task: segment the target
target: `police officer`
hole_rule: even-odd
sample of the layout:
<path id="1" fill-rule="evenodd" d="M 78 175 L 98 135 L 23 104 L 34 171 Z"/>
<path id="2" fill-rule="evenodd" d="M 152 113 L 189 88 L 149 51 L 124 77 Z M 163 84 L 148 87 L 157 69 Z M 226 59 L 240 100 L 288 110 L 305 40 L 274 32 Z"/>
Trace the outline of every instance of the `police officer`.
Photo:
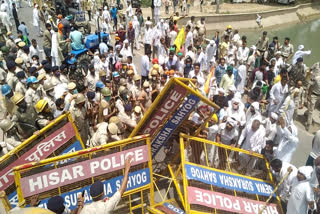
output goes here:
<path id="1" fill-rule="evenodd" d="M 21 144 L 21 137 L 18 133 L 17 128 L 15 125 L 15 123 L 8 119 L 3 119 L 0 123 L 0 127 L 4 133 L 5 137 L 5 143 L 2 145 L 0 146 L 6 151 L 5 153 L 12 150 L 16 147 Z"/>
<path id="2" fill-rule="evenodd" d="M 75 106 L 72 108 L 71 108 L 70 112 L 78 130 L 81 136 L 82 141 L 87 145 L 87 142 L 89 138 L 89 124 L 87 118 L 88 118 L 86 105 L 86 100 L 84 95 L 80 93 L 78 94 L 77 95 L 75 101 Z"/>
<path id="3" fill-rule="evenodd" d="M 25 94 L 25 99 L 26 103 L 34 106 L 40 99 L 41 98 L 37 92 L 36 94 L 36 91 L 39 85 L 38 82 L 39 82 L 35 76 L 30 76 L 27 80 L 27 88 L 28 88 Z"/>
<path id="4" fill-rule="evenodd" d="M 106 87 L 102 89 L 101 92 L 103 98 L 101 99 L 99 113 L 98 121 L 101 122 L 102 122 L 102 118 L 105 121 L 109 121 L 109 118 L 116 115 L 117 113 L 115 106 L 114 99 L 112 96 L 111 90 L 108 88 Z"/>
<path id="5" fill-rule="evenodd" d="M 48 125 L 54 118 L 53 115 L 53 111 L 50 109 L 47 101 L 43 99 L 40 99 L 35 106 L 35 108 L 38 114 L 36 121 L 36 124 L 39 129 L 41 129 Z"/>
<path id="6" fill-rule="evenodd" d="M 133 81 L 134 83 L 131 88 L 128 89 L 132 92 L 132 94 L 134 99 L 137 100 L 140 94 L 141 88 L 141 76 L 139 74 L 135 74 L 133 77 Z"/>
<path id="7" fill-rule="evenodd" d="M 17 126 L 19 131 L 24 139 L 26 139 L 31 136 L 34 132 L 38 130 L 36 126 L 36 121 L 37 115 L 35 110 L 33 106 L 29 104 L 26 103 L 25 98 L 23 94 L 16 92 L 11 98 L 11 100 L 18 108 L 12 120 L 16 122 L 17 122 Z"/>
<path id="8" fill-rule="evenodd" d="M 26 91 L 27 91 L 26 84 L 27 78 L 26 80 L 25 72 L 23 71 L 19 71 L 16 75 L 19 80 L 16 85 L 15 92 L 18 92 L 24 95 L 25 95 Z"/>
<path id="9" fill-rule="evenodd" d="M 115 140 L 114 141 L 121 139 L 122 139 L 126 138 L 124 136 L 124 132 L 126 128 L 125 126 L 120 120 L 118 116 L 114 116 L 109 119 L 109 125 L 113 123 L 117 125 L 117 132 L 114 134 L 114 132 L 112 130 L 110 131 L 108 126 L 108 129 L 111 134 L 112 135 L 116 135 L 118 137 L 114 137 Z M 109 127 L 112 128 L 112 127 L 113 126 Z"/>
<path id="10" fill-rule="evenodd" d="M 5 116 L 8 112 L 12 117 L 17 109 L 17 108 L 14 104 L 10 99 L 13 95 L 13 92 L 11 87 L 7 84 L 1 86 L 1 92 L 3 96 L 2 98 L 1 96 L 2 109 L 5 110 L 4 114 Z"/>
<path id="11" fill-rule="evenodd" d="M 55 112 L 56 110 L 55 98 L 54 95 L 55 95 L 54 90 L 54 86 L 53 84 L 49 82 L 45 82 L 43 86 L 43 89 L 45 93 L 44 94 L 43 99 L 47 101 L 48 103 L 48 105 L 52 112 Z"/>
<path id="12" fill-rule="evenodd" d="M 119 130 L 118 126 L 114 123 L 109 123 L 108 128 L 109 134 L 109 138 L 108 142 L 112 142 L 121 140 L 121 139 L 118 135 Z"/>
<path id="13" fill-rule="evenodd" d="M 97 130 L 93 135 L 90 141 L 90 147 L 94 147 L 99 145 L 103 145 L 107 143 L 108 141 L 108 124 L 107 122 L 103 122 L 98 124 L 97 123 L 97 127 L 96 125 Z"/>
<path id="14" fill-rule="evenodd" d="M 84 205 L 80 213 L 81 214 L 93 213 L 100 214 L 110 213 L 114 210 L 116 206 L 120 201 L 122 196 L 126 189 L 128 181 L 128 176 L 130 168 L 131 158 L 129 158 L 125 160 L 125 165 L 124 176 L 122 180 L 120 188 L 112 197 L 107 200 L 103 200 L 104 196 L 104 184 L 100 181 L 96 181 L 90 188 L 90 195 L 92 198 L 93 202 L 89 204 Z M 83 197 L 81 201 L 85 200 L 83 199 Z"/>
<path id="15" fill-rule="evenodd" d="M 15 88 L 18 81 L 19 81 L 17 77 L 16 76 L 15 71 L 16 67 L 15 62 L 11 61 L 8 61 L 7 64 L 7 68 L 8 70 L 6 78 L 6 83 L 10 86 L 13 91 L 15 91 Z"/>
<path id="16" fill-rule="evenodd" d="M 96 87 L 95 98 L 97 101 L 101 101 L 101 91 L 105 86 L 101 81 L 97 81 L 96 83 Z"/>
<path id="17" fill-rule="evenodd" d="M 306 130 L 309 131 L 310 127 L 312 123 L 312 119 L 313 111 L 317 102 L 320 100 L 320 75 L 319 73 L 315 73 L 312 77 L 310 83 L 307 100 L 308 100 L 308 114 Z"/>

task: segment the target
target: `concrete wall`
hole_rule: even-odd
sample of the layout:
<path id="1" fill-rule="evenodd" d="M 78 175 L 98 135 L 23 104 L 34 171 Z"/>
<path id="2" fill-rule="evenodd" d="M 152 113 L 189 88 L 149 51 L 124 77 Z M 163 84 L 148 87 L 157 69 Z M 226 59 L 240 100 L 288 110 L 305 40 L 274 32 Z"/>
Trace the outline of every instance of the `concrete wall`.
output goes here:
<path id="1" fill-rule="evenodd" d="M 281 9 L 263 12 L 259 13 L 262 17 L 262 25 L 267 28 L 280 25 L 296 23 L 312 18 L 319 16 L 320 18 L 320 4 L 313 4 L 309 3 L 295 6 L 291 8 Z M 256 13 L 240 13 L 238 14 L 221 14 L 217 15 L 205 16 L 207 25 L 207 31 L 220 30 L 226 29 L 226 26 L 229 25 L 234 26 L 234 28 L 243 29 L 253 29 L 258 27 L 256 21 Z M 179 23 L 185 25 L 190 18 L 191 17 L 187 17 L 180 20 Z M 196 15 L 196 20 L 198 20 L 202 17 Z"/>

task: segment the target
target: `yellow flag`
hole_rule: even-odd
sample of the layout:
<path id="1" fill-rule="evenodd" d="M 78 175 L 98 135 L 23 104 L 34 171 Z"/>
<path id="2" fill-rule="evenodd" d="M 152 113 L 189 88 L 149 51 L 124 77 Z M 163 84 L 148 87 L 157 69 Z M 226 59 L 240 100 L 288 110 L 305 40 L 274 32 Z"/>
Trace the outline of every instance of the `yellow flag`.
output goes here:
<path id="1" fill-rule="evenodd" d="M 179 52 L 181 48 L 181 47 L 185 42 L 185 34 L 184 27 L 182 27 L 178 34 L 174 43 L 175 44 L 177 48 L 176 47 L 176 52 Z"/>
<path id="2" fill-rule="evenodd" d="M 206 82 L 204 86 L 204 90 L 207 95 L 208 95 L 209 91 L 210 87 L 209 89 L 211 79 L 214 75 L 215 69 L 214 65 L 211 69 Z"/>

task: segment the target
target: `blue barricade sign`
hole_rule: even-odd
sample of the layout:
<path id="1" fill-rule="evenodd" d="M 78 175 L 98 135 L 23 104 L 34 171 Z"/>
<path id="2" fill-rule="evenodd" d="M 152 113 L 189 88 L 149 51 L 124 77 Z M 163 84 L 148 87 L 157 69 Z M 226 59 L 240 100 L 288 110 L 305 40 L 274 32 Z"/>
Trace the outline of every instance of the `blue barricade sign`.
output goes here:
<path id="1" fill-rule="evenodd" d="M 217 171 L 214 169 L 207 169 L 199 166 L 195 166 L 187 164 L 185 164 L 186 175 L 188 180 L 196 180 L 208 184 L 217 186 L 223 188 L 259 195 L 268 196 L 273 192 L 273 186 L 270 184 L 262 181 L 258 181 L 253 179 L 245 178 L 237 175 L 233 175 Z"/>
<path id="2" fill-rule="evenodd" d="M 198 103 L 201 99 L 199 97 L 193 94 L 190 94 L 190 95 L 186 97 L 184 102 L 176 111 L 168 121 L 162 128 L 154 139 L 151 143 L 152 158 L 156 157 L 155 156 L 164 144 L 175 130 L 181 123 L 189 114 Z"/>
<path id="3" fill-rule="evenodd" d="M 173 205 L 166 202 L 163 204 L 163 205 L 170 209 L 172 211 L 178 214 L 184 214 L 186 213 L 182 210 L 174 206 Z"/>
<path id="4" fill-rule="evenodd" d="M 150 184 L 150 172 L 149 168 L 145 168 L 145 169 L 140 170 L 130 173 L 129 174 L 128 178 L 128 182 L 126 191 L 132 190 Z M 71 210 L 75 209 L 77 206 L 77 196 L 83 192 L 84 192 L 84 202 L 87 203 L 91 203 L 92 199 L 90 195 L 90 186 L 86 186 L 86 187 L 69 192 L 61 194 L 61 196 L 64 200 L 65 202 L 65 206 Z M 119 176 L 108 180 L 104 181 L 104 195 L 107 197 L 112 197 L 120 187 L 123 176 Z M 49 199 L 48 197 L 47 199 L 45 199 L 41 200 L 39 207 L 47 208 L 47 203 Z"/>

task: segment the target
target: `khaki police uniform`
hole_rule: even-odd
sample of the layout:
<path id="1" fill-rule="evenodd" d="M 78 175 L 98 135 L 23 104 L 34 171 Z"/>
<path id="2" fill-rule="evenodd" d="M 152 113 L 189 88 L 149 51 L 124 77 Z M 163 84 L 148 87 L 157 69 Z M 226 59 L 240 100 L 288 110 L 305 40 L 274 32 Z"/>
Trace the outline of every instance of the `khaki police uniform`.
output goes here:
<path id="1" fill-rule="evenodd" d="M 88 121 L 86 117 L 86 108 L 84 107 L 80 109 L 75 105 L 70 111 L 72 118 L 75 123 L 79 133 L 80 133 L 81 137 L 82 140 L 84 144 L 88 144 L 87 143 L 89 136 L 89 125 Z"/>
<path id="2" fill-rule="evenodd" d="M 312 92 L 310 96 L 309 95 L 308 109 L 308 113 L 307 126 L 310 126 L 312 123 L 312 117 L 313 111 L 315 107 L 315 105 L 320 99 L 320 74 L 318 74 L 318 75 L 312 78 L 310 82 L 310 87 L 312 87 Z"/>
<path id="3" fill-rule="evenodd" d="M 103 200 L 93 202 L 89 204 L 85 204 L 80 213 L 81 214 L 108 214 L 112 213 L 115 209 L 117 205 L 120 201 L 121 199 L 121 195 L 119 191 L 117 191 L 112 197 L 105 201 Z"/>
<path id="4" fill-rule="evenodd" d="M 24 85 L 26 84 L 24 84 L 19 81 L 18 81 L 16 85 L 15 92 L 18 92 L 24 95 L 25 95 L 25 94 L 27 90 L 26 86 Z"/>
<path id="5" fill-rule="evenodd" d="M 108 123 L 106 122 L 101 122 L 103 123 L 99 123 L 97 126 L 98 129 L 97 130 L 93 135 L 90 141 L 90 146 L 93 147 L 106 144 L 108 141 L 108 131 L 107 133 Z"/>
<path id="6" fill-rule="evenodd" d="M 33 88 L 29 87 L 26 92 L 25 95 L 25 100 L 27 104 L 34 106 L 41 98 L 37 92 L 36 94 L 36 92 Z"/>

